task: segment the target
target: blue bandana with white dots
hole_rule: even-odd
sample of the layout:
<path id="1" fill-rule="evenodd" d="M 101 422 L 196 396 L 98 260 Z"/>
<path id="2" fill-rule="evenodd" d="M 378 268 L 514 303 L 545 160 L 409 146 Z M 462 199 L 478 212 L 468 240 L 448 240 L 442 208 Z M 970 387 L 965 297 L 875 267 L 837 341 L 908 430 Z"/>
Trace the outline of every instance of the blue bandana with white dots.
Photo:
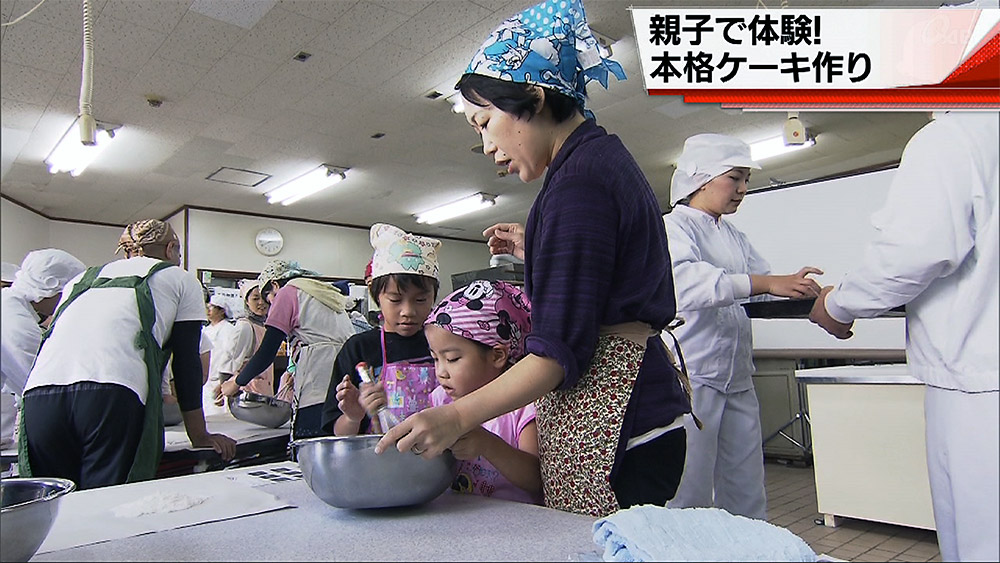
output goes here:
<path id="1" fill-rule="evenodd" d="M 608 74 L 613 74 L 619 80 L 626 80 L 625 72 L 619 63 L 603 56 L 605 52 L 591 32 L 581 0 L 547 0 L 506 20 L 490 34 L 468 66 L 466 73 L 473 73 L 518 83 L 525 83 L 550 88 L 576 99 L 588 119 L 594 115 L 585 109 L 586 83 L 596 79 L 604 88 L 608 87 Z"/>

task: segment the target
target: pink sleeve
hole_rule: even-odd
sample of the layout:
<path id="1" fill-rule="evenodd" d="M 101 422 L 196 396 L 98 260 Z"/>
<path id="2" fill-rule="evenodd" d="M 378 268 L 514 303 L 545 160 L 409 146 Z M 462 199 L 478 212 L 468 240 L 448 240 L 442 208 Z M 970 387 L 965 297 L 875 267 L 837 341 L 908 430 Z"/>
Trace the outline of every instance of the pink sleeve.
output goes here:
<path id="1" fill-rule="evenodd" d="M 520 436 L 522 432 L 527 425 L 535 420 L 536 416 L 536 409 L 533 402 L 515 411 L 516 416 L 516 424 L 515 447 L 519 442 Z"/>
<path id="2" fill-rule="evenodd" d="M 291 285 L 286 285 L 279 290 L 275 295 L 274 301 L 271 305 L 265 322 L 265 326 L 271 326 L 280 330 L 287 336 L 291 336 L 294 329 L 299 328 L 299 314 L 298 289 Z"/>

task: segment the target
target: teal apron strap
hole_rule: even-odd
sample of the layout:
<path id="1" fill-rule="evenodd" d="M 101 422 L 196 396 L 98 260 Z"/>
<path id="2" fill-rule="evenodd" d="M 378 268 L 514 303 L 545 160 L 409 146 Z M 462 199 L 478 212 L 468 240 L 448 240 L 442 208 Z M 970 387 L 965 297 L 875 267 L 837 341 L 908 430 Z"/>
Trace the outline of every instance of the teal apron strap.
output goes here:
<path id="1" fill-rule="evenodd" d="M 38 352 L 32 364 L 32 369 L 42 347 L 50 335 L 55 326 L 58 319 L 69 304 L 82 294 L 93 286 L 103 266 L 96 266 L 87 269 L 80 281 L 75 284 L 71 293 L 67 298 L 57 309 L 49 326 L 43 333 Z M 18 438 L 18 475 L 24 477 L 32 477 L 29 458 L 27 438 L 24 425 L 26 404 L 22 399 L 21 414 L 19 421 Z"/>
<path id="2" fill-rule="evenodd" d="M 143 351 L 148 377 L 148 389 L 142 433 L 133 463 L 126 481 L 131 482 L 154 479 L 164 447 L 164 424 L 162 410 L 162 377 L 168 356 L 155 340 L 152 331 L 155 320 L 155 307 L 148 281 L 153 274 L 172 265 L 167 262 L 161 262 L 154 266 L 135 288 L 141 324 L 141 329 L 135 340 L 135 345 Z"/>

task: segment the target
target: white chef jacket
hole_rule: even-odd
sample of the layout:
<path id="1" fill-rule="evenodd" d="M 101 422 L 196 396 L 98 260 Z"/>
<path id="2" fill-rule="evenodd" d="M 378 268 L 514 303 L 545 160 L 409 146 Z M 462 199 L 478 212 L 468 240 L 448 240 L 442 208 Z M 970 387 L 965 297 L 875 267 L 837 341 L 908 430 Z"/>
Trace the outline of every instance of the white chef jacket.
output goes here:
<path id="1" fill-rule="evenodd" d="M 228 363 L 228 359 L 231 354 L 230 349 L 234 346 L 237 333 L 236 327 L 226 319 L 214 325 L 210 324 L 202 328 L 202 334 L 207 337 L 211 344 L 209 348 L 211 350 L 209 366 L 208 380 L 217 384 L 220 380 L 220 374 L 223 367 Z M 199 351 L 204 354 L 204 349 Z"/>
<path id="2" fill-rule="evenodd" d="M 134 288 L 94 288 L 80 295 L 59 317 L 48 340 L 40 351 L 25 391 L 46 385 L 68 385 L 83 381 L 90 381 L 123 385 L 134 391 L 144 405 L 148 394 L 148 377 L 143 352 L 135 346 L 135 337 L 141 328 Z M 204 321 L 206 316 L 202 287 L 194 276 L 177 266 L 162 269 L 148 280 L 155 307 L 155 320 L 152 330 L 155 341 L 161 346 L 168 340 L 174 323 L 184 321 Z M 146 274 L 159 261 L 148 257 L 134 257 L 110 262 L 102 267 L 100 277 L 117 277 Z M 64 287 L 60 304 L 70 295 L 73 287 L 83 277 L 81 273 Z"/>
<path id="3" fill-rule="evenodd" d="M 28 379 L 29 372 L 38 350 L 42 336 L 42 331 L 39 325 L 40 318 L 29 300 L 12 288 L 3 288 L 0 292 L 2 316 L 0 347 L 2 354 L 0 358 L 0 383 L 18 396 L 22 395 Z"/>
<path id="4" fill-rule="evenodd" d="M 735 393 L 751 389 L 753 371 L 751 322 L 740 303 L 746 301 L 751 292 L 750 274 L 768 275 L 771 267 L 750 243 L 746 235 L 723 218 L 717 220 L 707 213 L 684 205 L 678 205 L 664 217 L 672 265 L 678 315 L 684 318 L 685 324 L 672 332 L 680 341 L 690 379 L 725 393 Z"/>
<path id="5" fill-rule="evenodd" d="M 860 266 L 846 275 L 827 298 L 825 307 L 833 318 L 842 322 L 873 316 L 906 303 L 907 359 L 911 374 L 931 386 L 968 392 L 997 391 L 1000 371 L 998 367 L 998 290 L 1000 266 L 1000 232 L 998 228 L 998 159 L 1000 130 L 998 113 L 953 112 L 940 115 L 914 135 L 907 145 L 883 207 L 871 217 L 878 235 L 868 247 Z"/>

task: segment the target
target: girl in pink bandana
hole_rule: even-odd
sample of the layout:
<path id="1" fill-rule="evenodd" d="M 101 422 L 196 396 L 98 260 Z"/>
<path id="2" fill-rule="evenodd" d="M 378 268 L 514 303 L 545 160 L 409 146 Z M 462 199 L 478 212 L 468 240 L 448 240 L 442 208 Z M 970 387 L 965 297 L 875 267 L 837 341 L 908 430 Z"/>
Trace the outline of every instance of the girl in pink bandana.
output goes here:
<path id="1" fill-rule="evenodd" d="M 425 332 L 434 362 L 439 385 L 431 394 L 432 406 L 439 406 L 471 393 L 495 379 L 524 355 L 524 338 L 530 331 L 530 304 L 520 289 L 505 282 L 475 281 L 445 297 L 432 311 L 425 322 Z M 459 472 L 451 488 L 456 491 L 521 502 L 542 504 L 542 485 L 538 454 L 538 439 L 534 404 L 530 404 L 487 421 L 460 438 L 450 449 L 460 461 Z"/>

